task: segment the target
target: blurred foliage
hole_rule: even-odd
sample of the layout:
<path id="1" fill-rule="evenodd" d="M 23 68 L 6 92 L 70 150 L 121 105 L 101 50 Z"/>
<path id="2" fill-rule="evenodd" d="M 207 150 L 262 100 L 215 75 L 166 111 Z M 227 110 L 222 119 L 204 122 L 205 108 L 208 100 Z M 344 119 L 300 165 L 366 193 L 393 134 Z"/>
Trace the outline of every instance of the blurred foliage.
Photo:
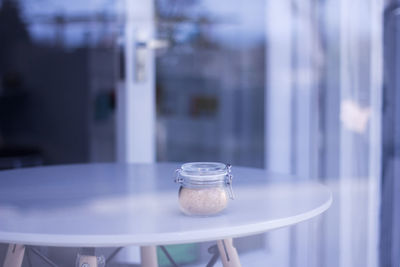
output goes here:
<path id="1" fill-rule="evenodd" d="M 193 47 L 210 48 L 217 48 L 218 46 L 216 42 L 211 38 L 210 31 L 213 24 L 218 23 L 219 19 L 214 17 L 201 6 L 202 0 L 156 0 L 155 14 L 157 23 L 158 37 L 167 40 L 172 47 L 180 46 L 184 45 Z"/>

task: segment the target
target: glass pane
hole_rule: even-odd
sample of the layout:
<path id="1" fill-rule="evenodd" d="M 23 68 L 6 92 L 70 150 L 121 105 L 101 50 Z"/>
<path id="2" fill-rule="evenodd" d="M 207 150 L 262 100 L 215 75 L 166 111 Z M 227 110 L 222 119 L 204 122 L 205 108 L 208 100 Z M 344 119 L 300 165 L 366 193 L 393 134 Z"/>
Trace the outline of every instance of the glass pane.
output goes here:
<path id="1" fill-rule="evenodd" d="M 380 128 L 382 96 L 382 56 L 383 0 L 283 0 L 279 1 L 267 0 L 155 0 L 155 25 L 156 39 L 168 41 L 169 46 L 156 49 L 155 67 L 156 87 L 147 89 L 156 91 L 157 161 L 219 161 L 238 165 L 265 168 L 272 171 L 290 173 L 298 180 L 311 179 L 326 183 L 334 192 L 334 204 L 323 217 L 295 227 L 237 241 L 245 267 L 251 261 L 262 267 L 267 263 L 272 266 L 377 266 L 379 212 L 377 208 L 381 179 Z M 48 0 L 0 0 L 0 168 L 81 162 L 115 161 L 115 95 L 117 85 L 124 82 L 126 57 L 121 51 L 124 44 L 125 1 L 95 0 L 66 1 Z M 390 145 L 394 144 L 396 109 L 386 109 L 387 145 L 384 155 L 390 169 L 397 167 Z M 203 243 L 199 245 L 175 247 L 177 257 L 184 255 L 181 263 L 192 263 L 198 259 L 197 251 L 206 251 L 211 244 Z M 398 242 L 389 237 L 399 229 L 393 226 L 387 240 L 387 247 L 398 247 Z M 389 100 L 395 101 L 395 87 L 390 87 Z M 388 63 L 398 47 L 389 47 Z M 389 221 L 393 213 L 390 209 L 385 212 Z M 386 173 L 389 178 L 396 175 L 395 171 Z M 391 184 L 385 183 L 386 190 L 392 191 Z M 394 201 L 386 199 L 388 208 Z M 206 253 L 201 259 L 210 258 Z"/>
<path id="2" fill-rule="evenodd" d="M 220 161 L 240 165 L 258 167 L 264 167 L 264 86 L 265 74 L 264 1 L 253 1 L 251 6 L 240 0 L 230 1 L 161 1 L 156 1 L 157 27 L 157 38 L 168 40 L 170 46 L 158 52 L 156 59 L 157 123 L 157 155 L 159 161 Z"/>

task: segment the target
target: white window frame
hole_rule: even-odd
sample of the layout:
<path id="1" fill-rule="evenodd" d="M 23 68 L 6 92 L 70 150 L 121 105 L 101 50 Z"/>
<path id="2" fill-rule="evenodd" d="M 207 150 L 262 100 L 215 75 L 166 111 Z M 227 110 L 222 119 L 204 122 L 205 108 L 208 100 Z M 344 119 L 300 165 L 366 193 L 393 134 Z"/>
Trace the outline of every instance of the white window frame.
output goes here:
<path id="1" fill-rule="evenodd" d="M 150 163 L 155 161 L 155 95 L 155 82 L 154 51 L 145 47 L 153 38 L 154 32 L 154 1 L 129 0 L 125 0 L 125 21 L 122 40 L 124 59 L 125 76 L 123 81 L 118 84 L 117 99 L 117 161 L 129 163 Z"/>

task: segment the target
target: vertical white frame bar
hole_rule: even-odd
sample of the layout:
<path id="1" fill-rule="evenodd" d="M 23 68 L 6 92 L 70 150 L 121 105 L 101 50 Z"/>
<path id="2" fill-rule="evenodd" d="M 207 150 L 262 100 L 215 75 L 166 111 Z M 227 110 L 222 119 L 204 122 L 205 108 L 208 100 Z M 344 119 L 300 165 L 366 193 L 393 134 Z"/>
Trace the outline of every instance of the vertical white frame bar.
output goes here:
<path id="1" fill-rule="evenodd" d="M 292 138 L 293 142 L 292 155 L 293 174 L 300 180 L 305 180 L 316 179 L 318 170 L 316 160 L 318 153 L 318 96 L 317 92 L 318 72 L 317 65 L 322 53 L 321 49 L 315 37 L 317 28 L 313 10 L 315 2 L 307 0 L 292 0 L 296 8 L 297 12 L 293 16 L 293 26 L 292 67 L 293 92 L 292 101 L 293 105 L 292 109 Z M 314 219 L 294 226 L 292 229 L 291 244 L 291 254 L 293 258 L 291 266 L 298 267 L 314 267 L 313 263 L 317 262 L 318 252 L 319 247 L 315 239 L 318 219 Z"/>
<path id="2" fill-rule="evenodd" d="M 292 45 L 292 25 L 291 2 L 287 0 L 281 1 L 266 1 L 266 35 L 268 39 L 266 46 L 266 67 L 267 71 L 265 88 L 266 88 L 265 110 L 266 114 L 266 129 L 265 134 L 266 138 L 265 142 L 266 146 L 265 153 L 265 165 L 267 169 L 274 172 L 285 173 L 291 172 L 292 132 L 291 134 L 292 116 L 292 75 L 291 71 L 292 61 L 291 57 Z"/>
<path id="3" fill-rule="evenodd" d="M 378 243 L 379 221 L 379 202 L 381 159 L 381 114 L 382 92 L 382 50 L 383 0 L 353 1 L 340 0 L 340 103 L 350 96 L 353 91 L 359 92 L 362 88 L 358 82 L 359 77 L 353 77 L 349 72 L 349 68 L 354 68 L 354 61 L 359 58 L 353 42 L 360 38 L 361 33 L 353 31 L 360 30 L 360 25 L 355 25 L 353 19 L 361 14 L 357 7 L 367 6 L 370 25 L 366 25 L 368 36 L 370 64 L 369 103 L 370 112 L 369 135 L 368 169 L 367 186 L 368 201 L 367 208 L 367 233 L 365 249 L 367 255 L 366 266 L 371 267 L 378 267 Z M 357 153 L 354 144 L 354 135 L 341 124 L 340 131 L 340 150 L 339 154 L 340 160 L 340 240 L 339 244 L 340 252 L 340 266 L 349 267 L 359 264 L 360 259 L 354 256 L 355 247 L 351 240 L 358 237 L 354 232 L 355 225 L 351 223 L 354 206 L 348 204 L 353 202 L 356 185 L 352 176 L 356 172 L 354 164 Z"/>
<path id="4" fill-rule="evenodd" d="M 352 248 L 352 244 L 350 241 L 352 234 L 351 224 L 349 221 L 351 217 L 351 205 L 348 204 L 352 201 L 351 182 L 349 174 L 352 172 L 352 166 L 353 162 L 352 157 L 353 153 L 352 146 L 352 133 L 345 129 L 341 123 L 340 125 L 339 134 L 340 138 L 339 143 L 339 184 L 340 196 L 339 201 L 340 205 L 339 220 L 339 263 L 341 267 L 351 267 L 353 261 Z M 352 5 L 346 0 L 339 0 L 339 55 L 340 61 L 339 65 L 340 79 L 340 93 L 338 101 L 339 105 L 347 94 L 352 91 L 349 82 L 348 66 L 350 61 L 348 58 L 349 48 L 348 48 L 352 38 L 349 35 L 349 16 L 352 11 L 348 8 Z"/>
<path id="5" fill-rule="evenodd" d="M 370 37 L 372 41 L 371 46 L 371 63 L 370 67 L 373 74 L 370 78 L 371 90 L 370 100 L 371 110 L 371 120 L 369 129 L 370 133 L 369 137 L 371 141 L 369 163 L 369 176 L 368 201 L 368 215 L 369 219 L 368 230 L 367 267 L 375 267 L 379 266 L 379 238 L 380 226 L 379 222 L 380 214 L 380 204 L 381 180 L 382 168 L 381 164 L 382 160 L 382 143 L 381 134 L 382 128 L 381 121 L 382 123 L 383 83 L 383 22 L 384 0 L 371 0 L 371 35 Z"/>
<path id="6" fill-rule="evenodd" d="M 153 38 L 154 32 L 154 1 L 125 0 L 125 15 L 124 36 L 123 40 L 124 48 L 125 80 L 118 86 L 117 103 L 117 162 L 130 162 L 145 163 L 154 162 L 155 158 L 155 80 L 154 53 L 151 49 L 143 48 L 138 48 L 138 43 L 145 44 Z M 144 67 L 145 76 L 144 80 L 137 81 L 137 68 L 139 61 Z M 139 50 L 143 57 L 137 58 Z"/>
<path id="7" fill-rule="evenodd" d="M 293 170 L 291 165 L 292 147 L 292 75 L 291 71 L 292 61 L 292 24 L 291 1 L 287 0 L 280 1 L 266 1 L 266 9 L 265 13 L 266 21 L 266 35 L 267 39 L 266 48 L 266 59 L 265 106 L 265 168 L 271 171 L 281 173 L 289 173 Z M 274 265 L 285 267 L 291 266 L 290 256 L 290 229 L 281 229 L 267 234 L 272 245 L 267 247 L 271 248 L 271 253 L 269 261 Z"/>

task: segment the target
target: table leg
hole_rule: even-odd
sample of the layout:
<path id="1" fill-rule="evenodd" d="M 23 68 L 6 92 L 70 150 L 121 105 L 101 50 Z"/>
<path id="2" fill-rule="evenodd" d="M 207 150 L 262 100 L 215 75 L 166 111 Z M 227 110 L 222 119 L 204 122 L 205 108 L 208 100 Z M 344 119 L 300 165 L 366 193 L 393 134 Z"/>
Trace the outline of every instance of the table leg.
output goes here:
<path id="1" fill-rule="evenodd" d="M 218 240 L 217 243 L 218 248 L 222 263 L 224 267 L 241 267 L 241 266 L 238 254 L 236 249 L 233 245 L 233 241 L 231 237 L 230 239 Z"/>
<path id="2" fill-rule="evenodd" d="M 7 252 L 3 265 L 3 267 L 21 267 L 22 263 L 24 257 L 25 247 L 24 245 L 16 244 L 9 244 Z"/>
<path id="3" fill-rule="evenodd" d="M 144 267 L 158 267 L 157 253 L 156 246 L 143 246 L 140 248 L 141 256 L 141 266 Z"/>

